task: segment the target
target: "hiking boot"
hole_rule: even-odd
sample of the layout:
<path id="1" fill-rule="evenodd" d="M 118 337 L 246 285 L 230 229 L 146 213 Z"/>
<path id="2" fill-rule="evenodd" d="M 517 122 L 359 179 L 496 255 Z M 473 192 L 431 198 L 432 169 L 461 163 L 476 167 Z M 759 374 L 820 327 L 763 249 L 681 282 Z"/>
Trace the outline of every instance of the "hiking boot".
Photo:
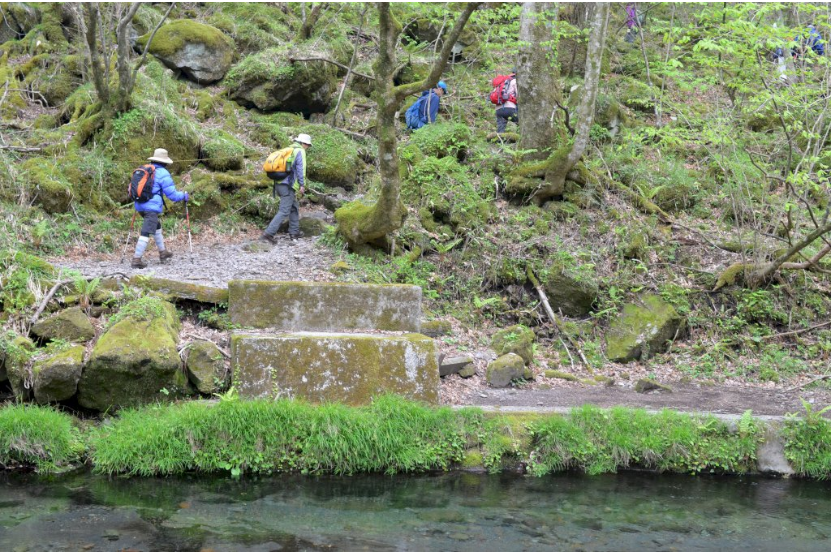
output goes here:
<path id="1" fill-rule="evenodd" d="M 302 231 L 295 234 L 290 234 L 289 236 L 290 240 L 297 240 L 305 236 L 305 235 Z"/>
<path id="2" fill-rule="evenodd" d="M 260 236 L 259 240 L 267 242 L 273 245 L 277 245 L 277 241 L 275 237 L 264 233 Z"/>
<path id="3" fill-rule="evenodd" d="M 169 250 L 165 249 L 166 250 L 159 251 L 159 256 L 160 262 L 164 263 L 166 261 L 172 258 L 173 254 Z"/>
<path id="4" fill-rule="evenodd" d="M 132 261 L 131 262 L 131 267 L 133 268 L 142 269 L 147 267 L 147 263 L 140 257 L 133 257 Z"/>

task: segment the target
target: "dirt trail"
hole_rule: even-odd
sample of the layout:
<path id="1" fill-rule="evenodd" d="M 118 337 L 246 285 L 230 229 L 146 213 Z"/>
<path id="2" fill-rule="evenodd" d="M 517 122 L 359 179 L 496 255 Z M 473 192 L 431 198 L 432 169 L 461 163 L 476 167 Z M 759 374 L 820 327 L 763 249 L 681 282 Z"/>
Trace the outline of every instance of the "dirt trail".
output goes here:
<path id="1" fill-rule="evenodd" d="M 216 287 L 225 287 L 230 280 L 241 279 L 292 281 L 330 281 L 334 278 L 328 269 L 337 259 L 327 249 L 315 245 L 316 237 L 302 238 L 293 242 L 283 235 L 278 238 L 278 244 L 274 246 L 258 241 L 255 234 L 240 238 L 238 242 L 209 245 L 193 244 L 193 253 L 188 252 L 187 241 L 183 245 L 180 240 L 168 240 L 169 249 L 174 252 L 175 257 L 163 265 L 159 261 L 155 246 L 152 242 L 143 258 L 149 263 L 146 269 L 134 269 L 130 267 L 132 245 L 125 258 L 124 263 L 120 263 L 121 253 L 69 259 L 56 259 L 52 261 L 57 267 L 78 270 L 85 276 L 94 277 L 121 273 L 128 276 L 145 275 Z"/>
<path id="2" fill-rule="evenodd" d="M 709 412 L 725 414 L 741 414 L 750 408 L 756 415 L 782 415 L 803 411 L 801 397 L 818 409 L 830 404 L 830 391 L 828 381 L 809 389 L 787 389 L 749 384 L 720 384 L 665 382 L 673 388 L 673 392 L 656 392 L 641 394 L 634 391 L 632 382 L 616 378 L 616 385 L 608 387 L 565 382 L 559 380 L 531 383 L 525 388 L 494 389 L 487 386 L 484 375 L 490 351 L 482 349 L 477 356 L 477 375 L 465 381 L 455 374 L 442 379 L 440 394 L 442 404 L 500 407 L 551 408 L 568 408 L 591 404 L 606 408 L 617 406 L 640 407 L 655 410 L 665 408 L 690 412 Z M 338 260 L 332 252 L 316 244 L 317 238 L 305 238 L 292 242 L 285 234 L 278 237 L 278 244 L 273 246 L 256 240 L 259 233 L 252 230 L 240 236 L 232 243 L 194 244 L 193 253 L 188 253 L 187 242 L 179 235 L 167 241 L 175 257 L 166 264 L 159 263 L 155 247 L 152 243 L 145 257 L 150 266 L 140 270 L 130 268 L 130 251 L 122 265 L 120 253 L 85 256 L 68 259 L 52 259 L 56 266 L 80 271 L 84 276 L 106 276 L 120 273 L 129 276 L 140 274 L 223 288 L 232 279 L 254 279 L 296 281 L 334 281 L 328 267 Z M 437 340 L 440 350 L 449 354 L 458 354 L 453 346 L 449 347 Z"/>

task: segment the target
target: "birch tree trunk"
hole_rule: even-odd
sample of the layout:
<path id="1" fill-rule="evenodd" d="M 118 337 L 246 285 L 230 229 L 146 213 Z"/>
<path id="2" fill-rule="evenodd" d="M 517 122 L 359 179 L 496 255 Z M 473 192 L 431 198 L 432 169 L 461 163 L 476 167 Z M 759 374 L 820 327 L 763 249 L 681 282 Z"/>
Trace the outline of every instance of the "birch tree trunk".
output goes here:
<path id="1" fill-rule="evenodd" d="M 396 67 L 396 46 L 403 26 L 392 16 L 389 3 L 378 3 L 379 17 L 379 55 L 375 68 L 375 94 L 378 100 L 377 124 L 379 168 L 382 182 L 379 198 L 374 205 L 365 205 L 359 202 L 352 202 L 338 209 L 335 214 L 339 231 L 354 249 L 364 244 L 382 245 L 388 235 L 401 227 L 406 217 L 407 211 L 400 197 L 401 185 L 397 150 L 396 113 L 409 95 L 436 86 L 447 64 L 452 49 L 473 11 L 479 6 L 479 2 L 468 3 L 448 35 L 441 52 L 434 61 L 429 75 L 422 81 L 396 86 L 393 80 Z"/>
<path id="2" fill-rule="evenodd" d="M 547 158 L 556 143 L 556 135 L 554 111 L 557 103 L 561 103 L 561 95 L 558 70 L 553 61 L 556 51 L 551 27 L 558 18 L 558 4 L 550 2 L 525 2 L 522 6 L 519 37 L 520 42 L 516 65 L 517 73 L 520 150 L 537 150 L 526 158 L 533 160 L 541 160 Z"/>

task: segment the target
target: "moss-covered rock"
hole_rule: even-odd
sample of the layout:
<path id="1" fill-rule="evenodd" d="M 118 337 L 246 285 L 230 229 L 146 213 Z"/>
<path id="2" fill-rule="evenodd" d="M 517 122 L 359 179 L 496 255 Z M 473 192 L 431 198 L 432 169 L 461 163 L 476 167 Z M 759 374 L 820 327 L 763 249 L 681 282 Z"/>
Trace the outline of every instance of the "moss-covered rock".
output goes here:
<path id="1" fill-rule="evenodd" d="M 187 378 L 180 367 L 180 358 L 176 347 L 180 325 L 178 316 L 172 304 L 150 297 L 146 297 L 126 305 L 119 314 L 120 319 L 101 336 L 94 348 L 78 386 L 78 402 L 83 407 L 100 411 L 172 399 L 187 388 Z"/>
<path id="2" fill-rule="evenodd" d="M 386 336 L 355 334 L 312 333 L 265 335 L 241 334 L 232 335 L 231 355 L 232 359 L 233 384 L 243 397 L 294 397 L 316 402 L 342 402 L 355 405 L 368 403 L 376 396 L 390 393 L 435 404 L 438 399 L 439 376 L 434 341 L 420 334 L 408 334 L 397 336 Z"/>
<path id="3" fill-rule="evenodd" d="M 491 347 L 499 355 L 504 355 L 508 353 L 513 353 L 520 356 L 526 364 L 530 364 L 534 356 L 534 348 L 535 336 L 533 331 L 529 328 L 519 324 L 497 331 L 492 338 Z"/>
<path id="4" fill-rule="evenodd" d="M 23 163 L 22 167 L 30 188 L 30 192 L 36 204 L 40 205 L 47 213 L 54 214 L 68 212 L 73 196 L 72 186 L 59 166 L 53 159 L 42 157 L 32 157 Z"/>
<path id="5" fill-rule="evenodd" d="M 458 123 L 435 123 L 423 127 L 412 134 L 411 139 L 411 144 L 419 149 L 423 155 L 439 158 L 448 156 L 457 158 L 462 161 L 466 156 L 471 137 L 471 131 L 468 126 Z"/>
<path id="6" fill-rule="evenodd" d="M 564 315 L 573 317 L 584 316 L 591 311 L 599 291 L 598 284 L 587 275 L 562 268 L 554 265 L 550 270 L 543 284 L 551 306 L 555 312 L 561 311 Z"/>
<path id="7" fill-rule="evenodd" d="M 201 150 L 200 160 L 210 169 L 219 171 L 238 170 L 242 168 L 245 154 L 245 148 L 244 144 L 231 135 L 221 130 L 211 130 L 205 138 Z"/>
<path id="8" fill-rule="evenodd" d="M 45 340 L 64 340 L 74 342 L 85 342 L 95 337 L 95 331 L 89 319 L 80 307 L 73 307 L 62 311 L 47 319 L 38 322 L 31 328 L 31 332 L 38 337 Z"/>
<path id="9" fill-rule="evenodd" d="M 36 361 L 32 369 L 34 378 L 33 389 L 35 401 L 44 404 L 68 400 L 75 395 L 82 372 L 85 347 L 78 345 L 44 359 Z"/>
<path id="10" fill-rule="evenodd" d="M 621 315 L 613 321 L 606 335 L 607 356 L 611 361 L 626 362 L 640 358 L 645 359 L 661 351 L 668 341 L 674 338 L 683 325 L 684 320 L 673 307 L 654 294 L 644 294 L 638 302 L 625 305 Z"/>
<path id="11" fill-rule="evenodd" d="M 523 358 L 516 354 L 512 353 L 508 353 L 499 357 L 490 363 L 487 368 L 486 377 L 487 382 L 490 386 L 500 388 L 509 386 L 513 380 L 519 379 L 523 378 L 525 367 Z"/>
<path id="12" fill-rule="evenodd" d="M 33 7 L 25 3 L 13 2 L 5 2 L 1 4 L 5 15 L 0 22 L 0 44 L 13 40 L 21 39 L 38 24 L 40 17 L 39 12 Z"/>
<path id="13" fill-rule="evenodd" d="M 6 377 L 8 380 L 13 393 L 16 398 L 23 400 L 31 398 L 32 376 L 30 369 L 30 361 L 34 355 L 35 347 L 34 343 L 28 338 L 20 336 L 15 336 L 4 345 L 4 354 L 3 363 Z"/>
<path id="14" fill-rule="evenodd" d="M 229 299 L 228 288 L 218 288 L 174 280 L 143 276 L 133 276 L 129 281 L 130 285 L 148 290 L 160 292 L 176 298 L 206 303 L 216 304 L 227 303 Z"/>
<path id="15" fill-rule="evenodd" d="M 421 334 L 431 337 L 438 337 L 452 334 L 452 325 L 450 321 L 444 320 L 434 320 L 430 321 L 423 321 L 421 324 Z"/>
<path id="16" fill-rule="evenodd" d="M 186 363 L 188 378 L 201 394 L 210 394 L 221 390 L 227 383 L 227 374 L 223 355 L 219 348 L 213 343 L 208 341 L 196 341 L 189 346 L 188 358 Z"/>
<path id="17" fill-rule="evenodd" d="M 217 81 L 223 78 L 232 64 L 235 48 L 234 41 L 215 27 L 190 20 L 180 19 L 162 26 L 157 32 L 148 51 L 173 70 L 180 71 L 193 81 L 205 84 Z M 137 45 L 142 51 L 150 37 L 150 33 L 138 38 Z"/>
<path id="18" fill-rule="evenodd" d="M 264 111 L 284 111 L 300 113 L 307 115 L 325 112 L 330 103 L 330 97 L 335 91 L 336 72 L 331 64 L 319 61 L 290 63 L 289 52 L 285 47 L 269 49 L 250 55 L 230 70 L 225 79 L 225 85 L 229 91 L 229 97 L 247 107 L 255 107 Z"/>
<path id="19" fill-rule="evenodd" d="M 324 183 L 330 186 L 340 186 L 350 190 L 355 183 L 358 175 L 364 171 L 364 163 L 359 159 L 358 150 L 355 142 L 337 130 L 328 125 L 315 124 L 300 126 L 293 132 L 310 134 L 314 146 L 307 152 L 307 175 L 310 179 Z"/>

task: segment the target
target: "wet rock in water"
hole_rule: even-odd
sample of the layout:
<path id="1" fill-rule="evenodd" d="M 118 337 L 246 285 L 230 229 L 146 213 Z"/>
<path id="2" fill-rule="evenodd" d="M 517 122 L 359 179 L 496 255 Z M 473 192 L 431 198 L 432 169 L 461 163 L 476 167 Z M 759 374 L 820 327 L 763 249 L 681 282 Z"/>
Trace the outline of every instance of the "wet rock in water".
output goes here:
<path id="1" fill-rule="evenodd" d="M 84 342 L 92 339 L 95 335 L 95 331 L 91 323 L 86 315 L 80 307 L 75 307 L 66 309 L 49 318 L 38 322 L 31 328 L 31 332 L 39 338 L 47 340 L 62 340 L 74 342 Z"/>
<path id="2" fill-rule="evenodd" d="M 102 411 L 115 407 L 137 406 L 161 400 L 173 399 L 188 388 L 187 377 L 180 368 L 181 362 L 177 348 L 180 323 L 174 305 L 156 298 L 146 297 L 126 305 L 122 310 L 129 309 L 133 312 L 107 330 L 98 341 L 82 374 L 78 387 L 78 403 L 85 408 Z"/>
<path id="3" fill-rule="evenodd" d="M 769 429 L 765 439 L 758 447 L 756 452 L 757 460 L 757 470 L 762 473 L 789 476 L 795 473 L 793 469 L 786 458 L 784 449 L 785 445 L 783 439 L 775 430 Z"/>
<path id="4" fill-rule="evenodd" d="M 35 401 L 41 404 L 63 401 L 67 400 L 74 396 L 82 373 L 85 348 L 79 345 L 36 362 L 32 368 L 33 376 L 33 389 Z"/>
<path id="5" fill-rule="evenodd" d="M 189 346 L 187 365 L 188 378 L 201 394 L 209 394 L 220 390 L 224 385 L 227 378 L 224 360 L 224 356 L 218 347 L 214 343 L 207 341 L 196 341 Z"/>
<path id="6" fill-rule="evenodd" d="M 661 384 L 652 380 L 646 379 L 639 379 L 636 383 L 634 387 L 635 391 L 641 393 L 646 393 L 651 391 L 672 392 L 672 388 L 669 386 Z"/>
<path id="7" fill-rule="evenodd" d="M 499 355 L 504 355 L 508 353 L 514 353 L 520 356 L 526 364 L 530 364 L 533 359 L 534 345 L 535 336 L 532 330 L 525 326 L 518 324 L 496 332 L 492 338 L 492 349 Z"/>
<path id="8" fill-rule="evenodd" d="M 447 357 L 443 359 L 440 365 L 439 370 L 440 378 L 451 374 L 457 373 L 464 368 L 473 363 L 473 358 L 466 356 L 455 356 L 453 357 Z"/>
<path id="9" fill-rule="evenodd" d="M 159 28 L 150 45 L 149 52 L 169 68 L 175 71 L 180 71 L 190 80 L 203 84 L 215 82 L 223 78 L 232 64 L 235 47 L 233 40 L 215 27 L 189 20 L 182 19 L 173 21 Z M 150 34 L 137 38 L 137 46 L 142 50 L 149 39 Z"/>
<path id="10" fill-rule="evenodd" d="M 631 303 L 624 306 L 622 314 L 613 321 L 606 335 L 607 349 L 607 356 L 610 360 L 618 362 L 628 362 L 639 358 L 645 359 L 663 350 L 668 341 L 674 338 L 683 325 L 685 320 L 671 306 L 656 295 L 646 294 L 641 297 L 639 303 Z"/>
<path id="11" fill-rule="evenodd" d="M 497 358 L 488 365 L 486 376 L 487 383 L 493 387 L 508 387 L 512 380 L 523 378 L 525 366 L 523 358 L 514 353 L 508 353 Z"/>

